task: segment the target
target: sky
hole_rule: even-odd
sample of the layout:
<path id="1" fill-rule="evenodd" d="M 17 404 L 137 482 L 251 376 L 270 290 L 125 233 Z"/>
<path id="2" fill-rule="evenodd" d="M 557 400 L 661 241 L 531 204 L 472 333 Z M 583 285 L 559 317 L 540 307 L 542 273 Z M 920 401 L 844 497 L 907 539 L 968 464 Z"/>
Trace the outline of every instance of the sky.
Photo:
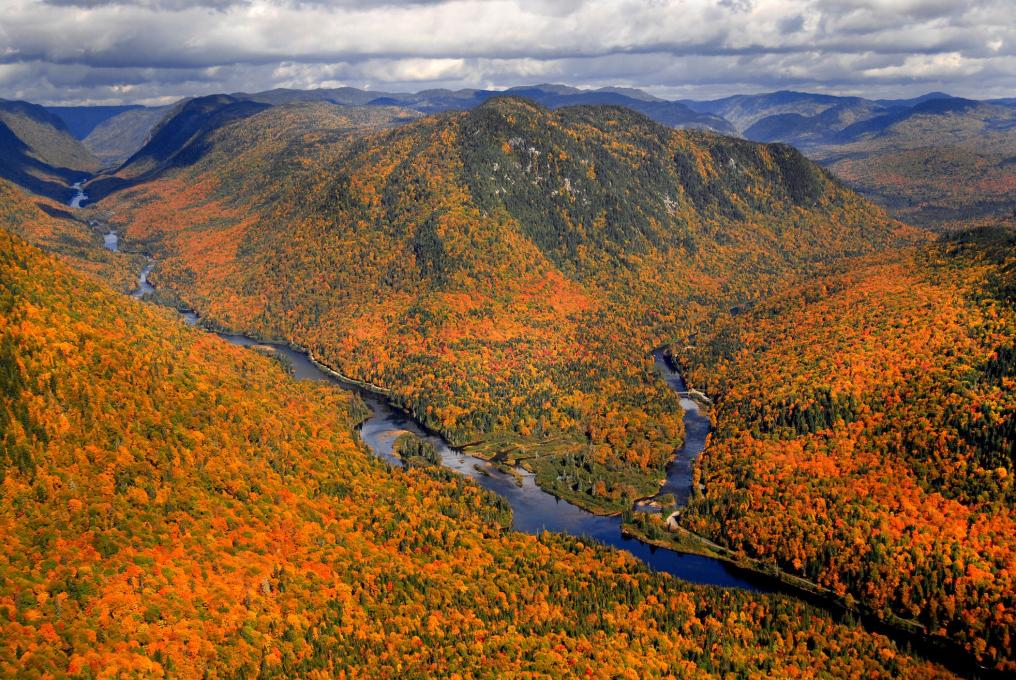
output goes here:
<path id="1" fill-rule="evenodd" d="M 289 87 L 304 88 L 348 86 L 391 91 L 473 87 L 497 89 L 518 85 L 551 82 L 583 87 L 634 86 L 665 98 L 707 98 L 784 89 L 879 97 L 908 97 L 934 90 L 975 98 L 1016 97 L 1016 0 L 404 0 L 0 0 L 0 97 L 49 104 L 165 104 L 185 96 Z"/>

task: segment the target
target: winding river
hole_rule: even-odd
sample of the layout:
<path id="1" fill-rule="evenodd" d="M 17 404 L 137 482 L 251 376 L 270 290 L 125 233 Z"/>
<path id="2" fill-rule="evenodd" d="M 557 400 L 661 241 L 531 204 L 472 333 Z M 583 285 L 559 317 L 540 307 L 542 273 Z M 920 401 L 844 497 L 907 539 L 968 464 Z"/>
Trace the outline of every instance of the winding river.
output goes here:
<path id="1" fill-rule="evenodd" d="M 546 492 L 536 485 L 533 474 L 520 469 L 521 487 L 513 475 L 503 472 L 494 465 L 453 448 L 439 436 L 427 430 L 405 412 L 378 396 L 321 370 L 303 353 L 282 345 L 261 342 L 243 335 L 219 334 L 225 340 L 241 346 L 270 346 L 290 364 L 297 379 L 329 382 L 360 394 L 373 413 L 359 427 L 360 437 L 374 453 L 394 466 L 402 464 L 392 452 L 394 440 L 403 432 L 410 432 L 432 443 L 440 454 L 443 465 L 465 476 L 507 500 L 513 511 L 513 529 L 533 534 L 547 530 L 591 538 L 629 552 L 656 569 L 695 583 L 744 588 L 753 591 L 768 590 L 760 579 L 751 579 L 749 574 L 740 574 L 729 564 L 715 559 L 663 550 L 634 539 L 623 537 L 620 528 L 621 518 L 597 516 Z M 699 413 L 693 402 L 681 400 L 686 409 L 685 420 L 689 435 L 670 470 L 674 472 L 673 480 L 668 476 L 668 485 L 679 486 L 688 476 L 683 460 L 703 449 L 709 420 Z M 658 354 L 657 365 L 667 372 L 668 382 L 673 379 L 680 380 Z M 187 316 L 193 324 L 197 318 L 191 314 Z"/>
<path id="2" fill-rule="evenodd" d="M 83 188 L 83 181 L 80 181 L 73 184 L 71 188 L 77 193 L 69 200 L 68 205 L 73 208 L 81 208 L 84 201 L 87 201 L 88 197 Z"/>
<path id="3" fill-rule="evenodd" d="M 400 434 L 408 431 L 432 443 L 440 455 L 443 465 L 465 476 L 507 500 L 513 511 L 513 529 L 531 534 L 552 531 L 590 538 L 629 552 L 656 570 L 671 574 L 689 582 L 767 592 L 774 590 L 769 579 L 737 568 L 721 560 L 662 549 L 622 535 L 620 517 L 596 515 L 556 497 L 537 486 L 533 473 L 518 468 L 521 486 L 514 475 L 499 470 L 495 465 L 451 447 L 443 438 L 425 428 L 409 414 L 394 406 L 382 397 L 321 369 L 304 353 L 282 344 L 265 342 L 240 334 L 217 333 L 220 337 L 235 345 L 272 347 L 292 368 L 295 379 L 328 382 L 359 394 L 371 410 L 371 415 L 358 427 L 360 436 L 372 452 L 392 465 L 402 465 L 393 452 L 393 442 Z M 667 471 L 667 478 L 662 491 L 674 493 L 682 504 L 690 494 L 692 460 L 703 450 L 711 424 L 692 399 L 682 398 L 686 438 Z M 672 369 L 659 349 L 654 355 L 657 369 L 667 383 L 681 393 L 686 389 L 680 375 Z M 149 262 L 139 274 L 137 289 L 130 294 L 139 300 L 156 290 L 147 279 L 154 265 Z M 186 323 L 193 325 L 199 322 L 194 312 L 181 312 Z"/>
<path id="4" fill-rule="evenodd" d="M 216 333 L 235 346 L 270 346 L 291 366 L 295 379 L 328 382 L 360 395 L 372 413 L 358 428 L 360 436 L 371 451 L 391 465 L 398 466 L 402 463 L 393 453 L 393 443 L 400 434 L 408 431 L 432 443 L 440 455 L 443 465 L 473 480 L 481 486 L 507 500 L 513 511 L 512 529 L 532 534 L 554 531 L 592 539 L 628 552 L 655 570 L 667 573 L 692 583 L 737 588 L 755 592 L 783 592 L 828 609 L 835 614 L 843 614 L 842 607 L 779 582 L 765 575 L 742 569 L 721 560 L 662 549 L 622 535 L 620 517 L 605 517 L 592 514 L 539 488 L 532 473 L 519 469 L 521 485 L 514 475 L 503 472 L 491 463 L 471 456 L 451 447 L 438 435 L 428 430 L 404 411 L 396 407 L 379 395 L 340 378 L 315 364 L 306 354 L 283 344 L 264 342 L 239 334 Z M 693 462 L 704 448 L 712 426 L 695 401 L 682 396 L 686 437 L 670 465 L 661 493 L 674 493 L 679 506 L 687 502 L 691 491 Z M 859 616 L 868 629 L 885 634 L 916 651 L 965 675 L 991 677 L 996 675 L 979 665 L 957 646 L 893 627 L 869 615 Z M 672 389 L 683 394 L 687 388 L 680 374 L 669 365 L 661 350 L 654 352 L 656 370 Z M 139 274 L 137 289 L 130 294 L 140 300 L 156 290 L 147 279 L 154 266 L 150 261 Z M 200 319 L 194 312 L 180 311 L 185 323 L 196 325 Z"/>

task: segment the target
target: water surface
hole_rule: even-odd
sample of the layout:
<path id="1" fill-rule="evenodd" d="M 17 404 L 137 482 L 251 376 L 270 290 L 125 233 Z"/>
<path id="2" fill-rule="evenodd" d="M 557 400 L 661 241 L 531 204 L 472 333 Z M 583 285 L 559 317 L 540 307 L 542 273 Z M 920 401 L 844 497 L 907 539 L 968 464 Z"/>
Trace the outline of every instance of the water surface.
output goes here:
<path id="1" fill-rule="evenodd" d="M 82 207 L 82 205 L 88 198 L 82 187 L 83 181 L 80 181 L 73 184 L 72 187 L 76 192 L 74 196 L 70 200 L 68 204 L 71 207 L 76 209 Z M 115 251 L 115 248 L 111 249 Z"/>
<path id="2" fill-rule="evenodd" d="M 766 579 L 756 578 L 720 560 L 661 549 L 621 535 L 621 518 L 598 516 L 556 497 L 536 486 L 534 474 L 521 469 L 517 470 L 522 482 L 520 486 L 513 475 L 501 471 L 496 466 L 451 447 L 440 436 L 428 431 L 407 413 L 395 407 L 379 396 L 321 370 L 303 353 L 283 345 L 261 342 L 239 334 L 218 334 L 225 340 L 240 346 L 270 346 L 290 364 L 296 379 L 331 382 L 344 389 L 358 392 L 373 413 L 359 428 L 361 438 L 374 453 L 394 466 L 402 464 L 392 451 L 395 439 L 404 432 L 410 432 L 431 443 L 439 453 L 443 465 L 469 478 L 508 501 L 513 511 L 512 529 L 532 534 L 552 531 L 590 538 L 629 552 L 656 570 L 672 574 L 689 582 L 770 592 Z M 668 473 L 666 488 L 678 491 L 686 479 L 690 485 L 690 475 L 681 460 L 702 451 L 709 428 L 709 421 L 691 400 L 682 399 L 688 436 Z M 667 366 L 661 354 L 657 353 L 656 362 L 668 383 L 684 389 L 679 376 Z"/>

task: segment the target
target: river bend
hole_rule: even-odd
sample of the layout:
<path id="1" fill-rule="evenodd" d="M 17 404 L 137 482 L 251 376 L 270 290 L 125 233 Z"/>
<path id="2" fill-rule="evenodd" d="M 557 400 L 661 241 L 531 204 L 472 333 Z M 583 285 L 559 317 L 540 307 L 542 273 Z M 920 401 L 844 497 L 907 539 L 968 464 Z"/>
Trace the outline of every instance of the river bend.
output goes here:
<path id="1" fill-rule="evenodd" d="M 592 514 L 539 488 L 532 473 L 519 469 L 521 486 L 514 475 L 503 472 L 494 465 L 453 448 L 437 434 L 426 429 L 410 415 L 376 394 L 322 369 L 304 353 L 282 344 L 264 342 L 239 334 L 218 333 L 219 337 L 239 346 L 270 346 L 291 365 L 295 379 L 328 382 L 359 394 L 372 413 L 358 428 L 360 436 L 373 453 L 395 467 L 402 463 L 393 453 L 394 440 L 402 433 L 410 432 L 432 443 L 440 455 L 443 465 L 473 480 L 481 486 L 505 499 L 513 510 L 512 529 L 531 534 L 553 531 L 591 539 L 630 553 L 653 569 L 692 583 L 737 588 L 755 592 L 791 592 L 798 597 L 836 612 L 843 612 L 842 606 L 817 598 L 758 573 L 742 569 L 722 560 L 661 549 L 621 534 L 621 517 L 605 517 Z M 660 350 L 655 350 L 654 357 L 657 372 L 670 387 L 682 395 L 680 403 L 684 410 L 685 442 L 675 453 L 660 493 L 672 493 L 681 507 L 691 495 L 693 461 L 703 450 L 712 425 L 695 401 L 686 397 L 687 387 L 681 375 L 671 367 Z M 978 664 L 959 646 L 944 640 L 935 640 L 891 626 L 870 615 L 861 615 L 867 629 L 880 632 L 963 674 L 992 676 L 996 675 Z M 138 275 L 138 287 L 130 295 L 141 300 L 156 291 L 148 279 L 154 265 L 150 260 Z M 197 314 L 190 311 L 180 311 L 185 323 L 195 326 L 199 321 Z M 117 248 L 117 239 L 106 237 L 106 246 L 112 250 Z"/>

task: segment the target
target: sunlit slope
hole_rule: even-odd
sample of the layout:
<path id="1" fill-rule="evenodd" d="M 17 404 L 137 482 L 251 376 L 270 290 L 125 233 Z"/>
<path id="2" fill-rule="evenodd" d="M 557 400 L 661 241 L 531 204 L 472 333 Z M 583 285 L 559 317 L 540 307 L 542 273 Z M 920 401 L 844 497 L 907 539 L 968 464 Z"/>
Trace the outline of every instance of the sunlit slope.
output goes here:
<path id="1" fill-rule="evenodd" d="M 705 491 L 681 517 L 684 524 L 749 556 L 764 558 L 889 615 L 917 620 L 931 631 L 961 640 L 988 664 L 1014 670 L 1016 528 L 1014 484 L 1016 448 L 1016 308 L 1016 235 L 1009 229 L 984 229 L 910 251 L 874 257 L 810 281 L 690 339 L 677 352 L 689 366 L 691 382 L 715 396 L 717 429 L 700 465 Z"/>
<path id="2" fill-rule="evenodd" d="M 939 668 L 916 662 L 879 636 L 834 623 L 825 614 L 789 599 L 694 587 L 645 571 L 629 557 L 558 538 L 506 533 L 507 512 L 477 487 L 441 473 L 390 470 L 355 443 L 351 429 L 362 408 L 348 394 L 327 386 L 293 382 L 275 361 L 181 324 L 175 314 L 122 297 L 0 229 L 0 674 L 22 678 L 62 676 L 274 677 L 516 675 L 522 672 L 610 677 L 830 674 L 875 677 L 945 675 Z"/>
<path id="3" fill-rule="evenodd" d="M 88 225 L 87 218 L 82 217 L 80 212 L 76 212 L 49 199 L 31 195 L 15 185 L 0 178 L 0 224 L 34 244 L 56 254 L 80 270 L 100 276 L 120 290 L 129 290 L 135 285 L 140 259 L 129 255 L 111 252 L 104 247 L 102 235 Z"/>
<path id="4" fill-rule="evenodd" d="M 830 258 L 878 249 L 896 239 L 896 225 L 789 147 L 761 145 L 701 132 L 674 131 L 620 107 L 584 107 L 552 111 L 511 98 L 493 100 L 470 112 L 442 115 L 350 140 L 289 135 L 273 110 L 220 130 L 201 166 L 165 177 L 107 200 L 131 239 L 160 254 L 157 282 L 214 324 L 298 343 L 345 373 L 389 389 L 423 420 L 459 443 L 481 442 L 483 452 L 530 464 L 545 487 L 591 508 L 618 511 L 635 497 L 653 493 L 682 432 L 677 399 L 655 375 L 647 352 L 687 325 L 763 294 L 787 273 L 805 271 Z M 283 132 L 265 147 L 256 143 L 237 155 L 221 152 L 243 140 L 256 140 L 262 126 Z"/>

